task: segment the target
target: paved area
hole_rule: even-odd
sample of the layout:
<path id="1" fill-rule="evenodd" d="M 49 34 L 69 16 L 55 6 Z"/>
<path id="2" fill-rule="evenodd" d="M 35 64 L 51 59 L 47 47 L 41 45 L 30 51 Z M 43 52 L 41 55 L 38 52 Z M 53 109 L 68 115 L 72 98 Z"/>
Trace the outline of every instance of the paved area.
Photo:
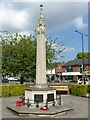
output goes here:
<path id="1" fill-rule="evenodd" d="M 1 120 L 2 116 L 2 99 L 0 97 L 0 120 Z"/>
<path id="2" fill-rule="evenodd" d="M 12 111 L 13 111 L 19 115 L 22 116 L 28 116 L 26 115 L 30 116 L 28 115 L 34 115 L 35 117 L 35 115 L 40 117 L 41 116 L 49 117 L 53 117 L 57 114 L 62 113 L 64 113 L 68 111 L 73 110 L 73 108 L 72 104 L 68 103 L 63 103 L 60 105 L 56 104 L 55 107 L 51 105 L 50 105 L 48 110 L 42 111 L 44 110 L 40 110 L 40 107 L 38 108 L 37 109 L 35 105 L 33 105 L 28 108 L 27 106 L 19 107 L 15 106 L 15 104 L 9 105 L 8 108 L 9 109 Z"/>
<path id="3" fill-rule="evenodd" d="M 88 118 L 88 98 L 79 97 L 68 95 L 63 95 L 61 96 L 63 104 L 65 102 L 66 104 L 66 102 L 70 104 L 70 103 L 73 104 L 74 110 L 66 112 L 65 114 L 59 114 L 52 117 L 57 118 Z M 22 118 L 21 117 L 16 115 L 17 114 L 14 114 L 9 110 L 5 107 L 11 105 L 9 104 L 13 104 L 20 98 L 18 97 L 8 97 L 6 98 L 2 98 L 2 118 L 20 118 L 18 117 Z M 31 115 L 26 118 L 30 117 L 28 118 L 34 118 L 37 116 L 33 116 Z M 0 100 L 1 102 L 1 97 Z M 0 116 L 1 118 L 1 113 Z M 1 107 L 0 109 L 1 111 Z"/>

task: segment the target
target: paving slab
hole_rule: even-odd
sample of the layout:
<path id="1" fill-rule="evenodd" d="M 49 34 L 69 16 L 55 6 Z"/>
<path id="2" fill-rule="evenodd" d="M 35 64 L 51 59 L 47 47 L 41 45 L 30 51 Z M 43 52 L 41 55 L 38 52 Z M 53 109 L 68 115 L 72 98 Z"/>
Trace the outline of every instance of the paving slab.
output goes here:
<path id="1" fill-rule="evenodd" d="M 66 103 L 68 104 L 72 104 L 73 106 L 73 110 L 57 114 L 53 115 L 52 118 L 88 118 L 88 114 L 89 116 L 88 112 L 90 105 L 89 106 L 88 101 L 89 103 L 88 98 L 74 96 L 68 95 L 62 95 L 61 97 L 62 105 Z M 12 104 L 14 105 L 17 100 L 19 100 L 19 96 L 14 96 L 16 97 L 10 97 L 2 98 L 2 118 L 22 118 L 21 116 L 17 116 L 19 115 L 15 113 L 15 114 L 8 109 L 7 110 L 7 106 L 10 106 Z M 23 118 L 37 118 L 41 118 L 41 116 L 38 115 L 39 116 L 37 117 L 37 115 L 33 115 L 32 114 L 28 116 L 23 116 Z M 40 111 L 38 107 L 37 111 L 38 110 Z M 46 116 L 50 118 L 48 115 Z M 54 107 L 50 108 L 53 109 L 53 108 Z M 20 109 L 22 108 L 17 108 Z M 44 116 L 42 115 L 43 118 Z"/>
<path id="2" fill-rule="evenodd" d="M 31 106 L 28 108 L 27 106 L 23 106 L 19 107 L 20 106 L 11 105 L 7 106 L 7 108 L 15 113 L 16 113 L 21 116 L 23 115 L 27 116 L 25 115 L 31 115 L 29 114 L 36 115 L 40 115 L 38 116 L 43 115 L 44 115 L 48 116 L 46 115 L 51 116 L 57 114 L 66 112 L 72 110 L 73 110 L 73 106 L 70 104 L 63 103 L 62 105 L 56 105 L 55 107 L 53 106 L 49 106 L 49 110 L 40 110 L 40 108 L 37 108 L 34 106 L 35 107 Z"/>

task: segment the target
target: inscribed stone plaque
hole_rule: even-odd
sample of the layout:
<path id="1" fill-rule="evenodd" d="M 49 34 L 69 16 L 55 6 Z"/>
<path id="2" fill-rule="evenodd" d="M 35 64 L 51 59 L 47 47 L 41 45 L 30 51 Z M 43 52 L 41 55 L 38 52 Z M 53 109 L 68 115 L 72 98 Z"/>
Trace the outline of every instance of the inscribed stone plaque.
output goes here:
<path id="1" fill-rule="evenodd" d="M 43 102 L 43 95 L 41 94 L 37 94 L 35 95 L 34 96 L 34 102 L 38 102 L 36 101 L 40 102 Z"/>
<path id="2" fill-rule="evenodd" d="M 53 93 L 51 94 L 47 94 L 47 101 L 49 102 L 50 101 L 54 101 L 54 94 Z"/>

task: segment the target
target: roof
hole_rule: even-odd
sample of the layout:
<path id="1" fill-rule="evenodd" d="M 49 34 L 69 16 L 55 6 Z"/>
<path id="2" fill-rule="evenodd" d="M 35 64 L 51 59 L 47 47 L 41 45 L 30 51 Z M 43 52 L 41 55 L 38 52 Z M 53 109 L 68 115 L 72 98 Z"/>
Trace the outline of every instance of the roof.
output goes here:
<path id="1" fill-rule="evenodd" d="M 77 60 L 73 60 L 69 61 L 62 66 L 69 66 L 78 65 L 82 65 L 83 61 L 83 59 L 79 59 Z M 84 58 L 84 62 L 85 66 L 86 64 L 90 64 L 90 58 Z"/>

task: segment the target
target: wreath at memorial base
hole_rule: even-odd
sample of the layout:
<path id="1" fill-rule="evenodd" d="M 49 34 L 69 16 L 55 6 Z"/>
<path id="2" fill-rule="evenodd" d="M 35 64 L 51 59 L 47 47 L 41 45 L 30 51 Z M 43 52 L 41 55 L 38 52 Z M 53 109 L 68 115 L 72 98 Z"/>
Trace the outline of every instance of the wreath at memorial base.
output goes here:
<path id="1" fill-rule="evenodd" d="M 16 104 L 16 106 L 23 106 L 25 105 L 21 102 L 23 101 L 17 101 Z"/>
<path id="2" fill-rule="evenodd" d="M 39 109 L 41 110 L 49 110 L 48 107 L 44 106 Z"/>

